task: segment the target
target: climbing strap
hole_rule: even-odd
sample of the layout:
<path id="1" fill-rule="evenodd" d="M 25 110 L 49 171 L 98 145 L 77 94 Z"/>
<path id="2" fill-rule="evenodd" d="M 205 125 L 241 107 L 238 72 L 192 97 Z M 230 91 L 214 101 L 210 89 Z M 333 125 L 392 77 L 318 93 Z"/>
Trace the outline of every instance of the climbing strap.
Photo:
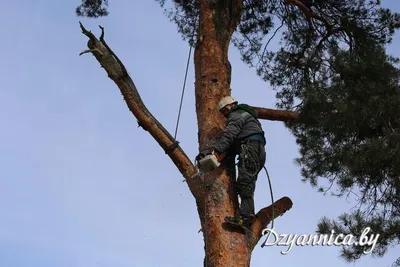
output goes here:
<path id="1" fill-rule="evenodd" d="M 239 158 L 241 162 L 238 166 L 241 170 L 247 174 L 247 175 L 252 177 L 257 175 L 260 169 L 260 165 L 257 150 L 253 147 L 248 145 L 248 141 L 245 141 L 245 143 L 241 144 L 241 151 L 239 157 Z"/>
<path id="2" fill-rule="evenodd" d="M 179 141 L 174 141 L 170 146 L 165 149 L 165 154 L 168 154 L 174 151 L 179 145 Z"/>

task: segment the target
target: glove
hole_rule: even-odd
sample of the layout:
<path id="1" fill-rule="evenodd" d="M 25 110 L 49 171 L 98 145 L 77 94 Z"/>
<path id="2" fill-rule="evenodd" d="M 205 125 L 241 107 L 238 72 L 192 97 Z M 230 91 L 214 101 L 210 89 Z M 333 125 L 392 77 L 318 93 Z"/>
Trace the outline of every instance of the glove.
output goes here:
<path id="1" fill-rule="evenodd" d="M 204 153 L 200 153 L 196 156 L 195 160 L 196 158 L 196 161 L 198 161 L 206 156 L 205 155 Z"/>
<path id="2" fill-rule="evenodd" d="M 202 151 L 197 155 L 195 159 L 198 161 L 203 158 L 207 155 L 212 154 L 213 148 L 210 148 L 206 149 Z"/>

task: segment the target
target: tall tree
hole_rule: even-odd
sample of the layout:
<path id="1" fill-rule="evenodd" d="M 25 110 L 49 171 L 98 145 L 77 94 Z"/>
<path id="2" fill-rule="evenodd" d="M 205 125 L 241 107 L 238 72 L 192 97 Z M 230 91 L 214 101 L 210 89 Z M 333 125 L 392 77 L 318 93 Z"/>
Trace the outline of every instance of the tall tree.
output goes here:
<path id="1" fill-rule="evenodd" d="M 230 94 L 231 67 L 227 56 L 231 43 L 241 52 L 242 60 L 256 69 L 257 73 L 277 90 L 278 110 L 256 107 L 262 119 L 283 121 L 295 137 L 300 149 L 300 156 L 297 160 L 304 180 L 325 194 L 334 184 L 338 191 L 337 196 L 341 197 L 347 194 L 356 194 L 359 205 L 357 211 L 340 217 L 338 221 L 323 218 L 318 226 L 318 232 L 325 233 L 335 228 L 336 232 L 349 233 L 359 236 L 364 227 L 370 226 L 373 234 L 380 234 L 378 249 L 373 250 L 374 255 L 383 256 L 390 244 L 399 244 L 400 236 L 400 118 L 400 93 L 398 60 L 386 54 L 385 45 L 391 42 L 393 34 L 400 25 L 400 15 L 380 6 L 380 1 L 326 0 L 265 0 L 261 1 L 239 0 L 200 0 L 174 1 L 156 0 L 177 25 L 178 31 L 195 49 L 194 63 L 195 69 L 195 91 L 200 151 L 213 146 L 220 136 L 224 127 L 224 119 L 215 108 L 220 98 Z M 262 231 L 272 219 L 272 209 L 278 217 L 291 208 L 293 202 L 287 197 L 283 197 L 272 205 L 260 210 L 250 232 L 245 234 L 231 231 L 222 226 L 225 214 L 233 214 L 238 207 L 238 200 L 233 187 L 235 176 L 233 157 L 224 166 L 202 177 L 192 178 L 197 171 L 180 146 L 144 105 L 134 84 L 123 64 L 105 42 L 103 28 L 99 40 L 81 25 L 84 34 L 89 37 L 88 50 L 83 51 L 92 53 L 120 89 L 129 108 L 143 128 L 150 133 L 170 157 L 184 177 L 196 201 L 205 241 L 205 266 L 250 266 L 251 251 L 259 241 Z M 76 12 L 78 16 L 95 17 L 108 15 L 106 0 L 83 0 Z M 365 248 L 355 246 L 343 249 L 342 256 L 350 261 L 360 258 Z M 276 51 L 268 50 L 269 43 L 279 32 L 281 48 Z M 328 189 L 320 185 L 320 178 L 328 183 Z"/>

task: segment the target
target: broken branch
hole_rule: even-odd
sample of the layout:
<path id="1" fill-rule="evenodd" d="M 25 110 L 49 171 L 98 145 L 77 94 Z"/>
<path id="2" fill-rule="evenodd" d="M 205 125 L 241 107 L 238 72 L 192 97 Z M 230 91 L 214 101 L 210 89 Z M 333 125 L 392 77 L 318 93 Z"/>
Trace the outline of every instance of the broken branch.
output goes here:
<path id="1" fill-rule="evenodd" d="M 85 50 L 78 54 L 80 55 L 80 56 L 87 53 L 95 53 L 95 52 L 99 53 L 99 51 L 95 49 L 87 49 L 89 50 Z"/>
<path id="2" fill-rule="evenodd" d="M 120 90 L 129 109 L 136 118 L 141 126 L 152 135 L 152 136 L 165 151 L 168 151 L 168 154 L 178 169 L 186 179 L 190 188 L 193 192 L 192 180 L 190 178 L 196 174 L 196 168 L 184 152 L 179 146 L 173 149 L 168 150 L 173 145 L 177 143 L 170 134 L 150 112 L 144 104 L 132 79 L 127 72 L 124 65 L 122 63 L 106 43 L 104 39 L 104 28 L 99 26 L 102 31 L 99 41 L 91 32 L 86 30 L 81 22 L 80 25 L 83 34 L 89 38 L 88 45 L 89 50 L 85 50 L 80 54 L 88 53 L 92 53 L 107 73 L 109 77 L 113 80 Z"/>
<path id="3" fill-rule="evenodd" d="M 254 248 L 262 236 L 262 232 L 272 220 L 277 218 L 277 217 L 281 216 L 293 206 L 293 203 L 289 197 L 283 197 L 269 206 L 262 209 L 257 213 L 256 218 L 251 227 L 251 231 L 254 233 L 250 241 L 251 243 L 251 249 L 255 249 Z"/>

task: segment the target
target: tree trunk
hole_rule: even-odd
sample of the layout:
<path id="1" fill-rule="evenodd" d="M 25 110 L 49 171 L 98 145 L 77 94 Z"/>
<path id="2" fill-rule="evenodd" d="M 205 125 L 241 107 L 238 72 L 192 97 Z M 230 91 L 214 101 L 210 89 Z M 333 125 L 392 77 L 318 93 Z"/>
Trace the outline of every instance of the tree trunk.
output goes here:
<path id="1" fill-rule="evenodd" d="M 94 56 L 121 91 L 128 107 L 138 121 L 139 125 L 155 139 L 168 155 L 184 177 L 196 201 L 205 241 L 205 256 L 204 265 L 208 267 L 245 267 L 250 266 L 251 252 L 261 237 L 262 231 L 272 219 L 272 214 L 276 217 L 280 216 L 292 207 L 292 201 L 287 197 L 283 197 L 272 205 L 259 211 L 251 230 L 244 233 L 227 228 L 224 224 L 224 217 L 235 215 L 238 210 L 238 198 L 234 188 L 235 172 L 234 157 L 227 157 L 222 167 L 200 177 L 196 173 L 196 169 L 183 150 L 164 127 L 157 120 L 145 106 L 133 81 L 123 64 L 107 44 L 104 39 L 104 29 L 100 26 L 102 33 L 99 39 L 81 25 L 82 32 L 89 38 L 87 45 L 89 49 L 80 54 L 90 53 Z M 221 135 L 225 124 L 225 119 L 217 110 L 217 103 L 223 96 L 230 95 L 230 79 L 231 71 L 228 59 L 228 49 L 232 34 L 240 20 L 242 5 L 242 0 L 200 0 L 200 22 L 199 33 L 195 51 L 195 83 L 196 108 L 198 123 L 199 151 L 212 147 Z M 264 110 L 264 118 L 269 119 L 291 120 L 297 114 L 290 114 L 268 110 Z"/>
<path id="2" fill-rule="evenodd" d="M 199 30 L 197 43 L 194 56 L 195 72 L 195 85 L 196 107 L 198 126 L 199 150 L 202 151 L 213 146 L 221 135 L 225 124 L 225 119 L 217 110 L 218 101 L 225 96 L 230 95 L 230 82 L 231 70 L 228 58 L 228 50 L 232 34 L 240 20 L 242 5 L 242 0 L 200 0 Z M 249 266 L 251 251 L 246 236 L 241 233 L 227 231 L 223 226 L 225 216 L 233 216 L 238 207 L 237 196 L 234 191 L 233 184 L 235 173 L 234 159 L 229 159 L 223 169 L 219 168 L 217 172 L 213 172 L 204 177 L 206 187 L 203 199 L 197 199 L 199 213 L 205 241 L 205 267 L 230 267 Z"/>

